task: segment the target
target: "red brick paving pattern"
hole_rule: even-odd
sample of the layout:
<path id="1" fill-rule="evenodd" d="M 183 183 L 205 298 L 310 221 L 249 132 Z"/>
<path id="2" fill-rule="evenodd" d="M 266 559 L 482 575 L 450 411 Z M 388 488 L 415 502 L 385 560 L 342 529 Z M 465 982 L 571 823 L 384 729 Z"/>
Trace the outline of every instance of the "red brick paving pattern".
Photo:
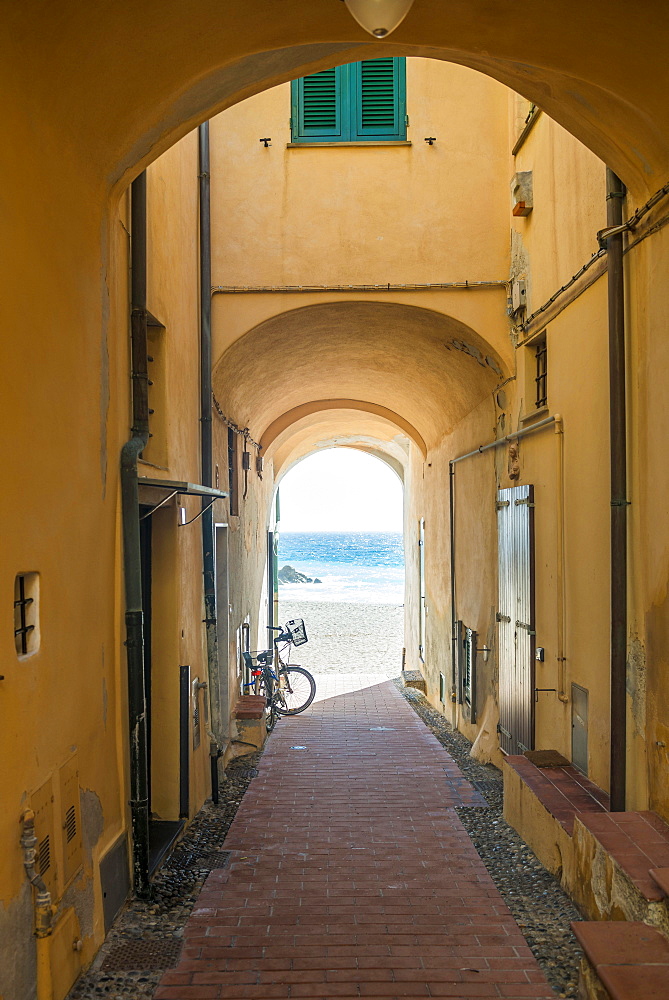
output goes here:
<path id="1" fill-rule="evenodd" d="M 523 1000 L 555 997 L 452 807 L 485 804 L 452 760 L 390 682 L 315 703 L 304 715 L 280 722 L 263 755 L 258 776 L 250 785 L 224 844 L 234 854 L 230 868 L 210 874 L 185 930 L 185 944 L 178 968 L 164 975 L 155 1000 L 181 1000 L 362 997 L 397 998 L 437 997 Z"/>

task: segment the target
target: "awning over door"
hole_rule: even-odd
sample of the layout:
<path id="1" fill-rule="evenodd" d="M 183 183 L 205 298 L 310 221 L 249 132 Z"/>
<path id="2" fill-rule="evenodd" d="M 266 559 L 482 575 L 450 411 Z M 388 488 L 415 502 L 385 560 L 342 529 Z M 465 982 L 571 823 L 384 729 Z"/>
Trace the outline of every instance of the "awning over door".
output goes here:
<path id="1" fill-rule="evenodd" d="M 143 517 L 149 516 L 156 510 L 166 504 L 176 496 L 199 496 L 211 500 L 209 507 L 218 499 L 226 499 L 229 493 L 203 485 L 180 481 L 176 481 L 138 476 L 139 496 L 139 501 L 142 506 L 147 506 L 151 508 Z M 202 512 L 208 508 L 203 508 Z"/>

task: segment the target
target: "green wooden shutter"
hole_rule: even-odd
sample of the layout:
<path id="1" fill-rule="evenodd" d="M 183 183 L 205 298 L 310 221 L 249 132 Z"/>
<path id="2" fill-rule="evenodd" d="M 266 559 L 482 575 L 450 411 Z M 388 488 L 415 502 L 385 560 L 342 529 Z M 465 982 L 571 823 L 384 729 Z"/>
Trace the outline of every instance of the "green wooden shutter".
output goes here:
<path id="1" fill-rule="evenodd" d="M 348 138 L 347 127 L 347 116 L 342 113 L 346 80 L 342 71 L 347 67 L 336 67 L 292 82 L 292 120 L 293 142 L 308 141 L 341 141 Z"/>
<path id="2" fill-rule="evenodd" d="M 355 98 L 353 105 L 352 138 L 360 140 L 394 141 L 406 139 L 405 58 L 385 58 L 365 61 L 351 65 L 351 88 Z"/>
<path id="3" fill-rule="evenodd" d="M 292 122 L 292 142 L 398 141 L 406 139 L 406 107 L 405 58 L 385 58 L 344 65 L 293 81 L 291 85 Z"/>

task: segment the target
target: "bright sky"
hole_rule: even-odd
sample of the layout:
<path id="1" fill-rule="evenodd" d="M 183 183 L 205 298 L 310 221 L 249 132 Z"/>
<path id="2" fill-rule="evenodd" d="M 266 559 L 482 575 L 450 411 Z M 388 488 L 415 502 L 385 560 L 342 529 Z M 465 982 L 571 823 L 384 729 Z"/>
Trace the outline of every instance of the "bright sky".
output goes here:
<path id="1" fill-rule="evenodd" d="M 280 484 L 281 531 L 402 531 L 402 485 L 396 473 L 380 460 L 350 448 L 337 448 L 315 453 L 302 461 L 288 472 Z"/>

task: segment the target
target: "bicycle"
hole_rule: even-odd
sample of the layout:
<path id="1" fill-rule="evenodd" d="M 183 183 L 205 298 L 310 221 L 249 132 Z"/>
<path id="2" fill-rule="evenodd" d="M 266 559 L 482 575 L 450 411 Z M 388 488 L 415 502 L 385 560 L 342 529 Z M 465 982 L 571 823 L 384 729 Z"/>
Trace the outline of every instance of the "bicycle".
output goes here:
<path id="1" fill-rule="evenodd" d="M 243 656 L 252 680 L 242 686 L 248 689 L 253 689 L 256 694 L 264 694 L 266 698 L 266 714 L 265 719 L 267 731 L 272 731 L 279 715 L 297 715 L 310 706 L 317 690 L 315 680 L 309 671 L 297 664 L 291 664 L 289 660 L 291 647 L 302 645 L 308 641 L 303 619 L 288 621 L 284 626 L 273 626 L 269 628 L 280 633 L 273 640 L 273 649 L 243 652 Z M 276 673 L 274 667 L 275 657 L 278 665 Z"/>

